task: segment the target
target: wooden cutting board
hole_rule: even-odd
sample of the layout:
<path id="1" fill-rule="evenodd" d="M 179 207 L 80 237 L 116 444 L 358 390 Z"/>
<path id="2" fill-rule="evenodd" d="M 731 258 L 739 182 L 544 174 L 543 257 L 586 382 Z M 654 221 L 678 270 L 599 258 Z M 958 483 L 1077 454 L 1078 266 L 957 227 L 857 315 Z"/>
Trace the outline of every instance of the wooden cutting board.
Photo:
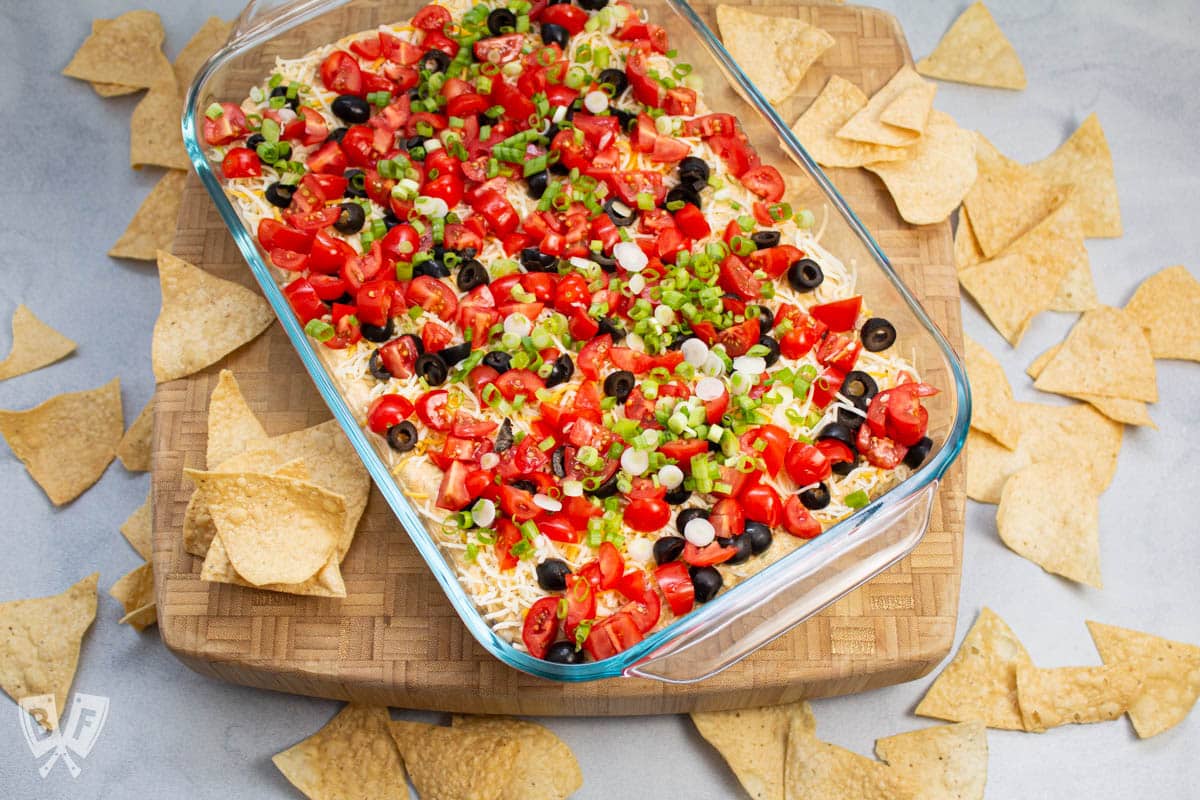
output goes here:
<path id="1" fill-rule="evenodd" d="M 180 476 L 183 467 L 205 467 L 206 407 L 220 367 L 233 370 L 255 412 L 272 435 L 314 424 L 331 416 L 278 324 L 274 325 L 262 336 L 204 372 L 160 386 L 156 397 L 153 484 L 154 554 L 160 632 L 165 643 L 185 664 L 204 674 L 247 685 L 295 693 L 441 711 L 551 715 L 652 714 L 753 706 L 861 691 L 917 678 L 932 669 L 952 646 L 961 572 L 964 500 L 962 463 L 951 468 L 941 485 L 928 534 L 909 557 L 831 607 L 723 673 L 696 685 L 669 685 L 644 679 L 615 679 L 585 684 L 562 684 L 532 677 L 503 665 L 475 643 L 376 489 L 373 493 L 354 544 L 342 568 L 349 596 L 343 600 L 304 598 L 200 581 L 201 560 L 184 552 L 180 527 L 192 486 Z M 960 310 L 949 223 L 914 228 L 901 221 L 880 182 L 864 171 L 833 171 L 831 176 L 956 348 L 961 342 Z M 798 16 L 828 30 L 838 40 L 806 77 L 802 93 L 781 110 L 792 120 L 834 73 L 872 93 L 911 57 L 896 19 L 878 10 L 840 6 L 761 6 L 761 12 Z M 253 278 L 198 179 L 192 176 L 185 191 L 173 252 L 219 276 L 254 287 Z M 697 6 L 715 30 L 714 5 Z"/>

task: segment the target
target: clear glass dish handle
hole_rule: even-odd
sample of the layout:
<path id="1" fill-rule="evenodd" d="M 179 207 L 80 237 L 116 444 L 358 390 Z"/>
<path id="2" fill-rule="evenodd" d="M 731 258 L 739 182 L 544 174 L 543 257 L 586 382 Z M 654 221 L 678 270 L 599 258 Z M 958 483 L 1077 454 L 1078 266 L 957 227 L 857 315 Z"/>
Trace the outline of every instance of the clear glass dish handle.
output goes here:
<path id="1" fill-rule="evenodd" d="M 843 534 L 842 541 L 825 543 L 818 540 L 788 558 L 785 568 L 774 572 L 756 595 L 743 597 L 740 604 L 730 607 L 721 622 L 687 630 L 626 669 L 623 674 L 674 683 L 689 683 L 705 679 L 725 669 L 823 609 L 904 557 L 917 545 L 928 527 L 932 503 L 939 481 L 934 481 L 896 506 L 883 507 Z"/>

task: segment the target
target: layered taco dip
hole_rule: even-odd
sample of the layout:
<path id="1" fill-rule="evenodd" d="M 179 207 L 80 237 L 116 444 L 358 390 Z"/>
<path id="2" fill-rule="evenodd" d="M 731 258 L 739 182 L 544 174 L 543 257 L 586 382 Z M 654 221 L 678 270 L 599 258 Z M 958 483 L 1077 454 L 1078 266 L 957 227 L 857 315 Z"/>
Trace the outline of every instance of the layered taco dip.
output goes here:
<path id="1" fill-rule="evenodd" d="M 813 212 L 787 204 L 782 174 L 758 158 L 730 110 L 706 107 L 700 82 L 673 51 L 664 31 L 623 1 L 583 0 L 580 5 L 517 2 L 461 6 L 426 5 L 413 19 L 351 36 L 278 65 L 243 101 L 210 105 L 203 132 L 232 202 L 256 235 L 291 305 L 397 480 L 457 570 L 461 582 L 499 635 L 538 658 L 566 663 L 605 658 L 624 650 L 846 518 L 921 464 L 932 448 L 922 398 L 934 393 L 903 357 L 894 326 L 857 293 L 854 269 L 821 247 Z"/>

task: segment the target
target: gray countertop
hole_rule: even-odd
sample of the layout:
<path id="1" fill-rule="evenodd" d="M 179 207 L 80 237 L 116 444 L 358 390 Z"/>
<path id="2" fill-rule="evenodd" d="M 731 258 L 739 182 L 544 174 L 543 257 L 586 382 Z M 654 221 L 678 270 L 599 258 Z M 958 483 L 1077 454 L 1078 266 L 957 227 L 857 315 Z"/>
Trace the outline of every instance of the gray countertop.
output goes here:
<path id="1" fill-rule="evenodd" d="M 117 623 L 121 609 L 105 590 L 139 561 L 116 529 L 145 496 L 149 478 L 113 464 L 99 484 L 66 508 L 54 509 L 6 447 L 0 449 L 0 490 L 6 517 L 0 524 L 0 600 L 56 593 L 94 569 L 101 572 L 99 616 L 85 642 L 74 689 L 111 698 L 107 726 L 76 780 L 59 766 L 43 781 L 19 731 L 14 705 L 0 700 L 0 796 L 15 798 L 289 798 L 298 796 L 272 766 L 270 756 L 321 727 L 338 704 L 226 685 L 191 673 L 164 650 L 153 630 L 141 635 Z M 0 408 L 25 408 L 61 391 L 85 389 L 121 377 L 127 420 L 151 397 L 150 334 L 160 301 L 154 267 L 104 256 L 158 176 L 128 169 L 126 126 L 136 98 L 100 99 L 85 85 L 58 75 L 96 17 L 112 17 L 132 7 L 126 0 L 7 2 L 0 11 L 0 170 L 6 189 L 0 201 L 0 318 L 6 321 L 19 301 L 81 344 L 74 357 L 45 370 L 0 384 Z M 1196 137 L 1200 127 L 1200 48 L 1195 37 L 1200 9 L 1195 2 L 1093 3 L 1077 0 L 995 1 L 993 12 L 1021 55 L 1030 83 L 1022 93 L 940 83 L 936 104 L 968 128 L 979 128 L 1004 152 L 1025 162 L 1047 155 L 1089 112 L 1098 111 L 1113 152 L 1126 234 L 1120 239 L 1087 242 L 1101 301 L 1120 306 L 1142 278 L 1177 262 L 1200 274 L 1200 188 Z M 1200 491 L 1200 364 L 1159 361 L 1160 402 L 1150 410 L 1161 430 L 1127 429 L 1116 480 L 1100 502 L 1104 590 L 1082 588 L 1051 576 L 1006 550 L 996 535 L 993 506 L 968 505 L 959 639 L 984 604 L 1003 615 L 1043 667 L 1098 663 L 1083 620 L 1094 619 L 1200 643 L 1200 532 L 1191 503 Z M 1200 797 L 1200 711 L 1177 728 L 1153 740 L 1137 741 L 1127 721 L 1054 730 L 1042 735 L 990 731 L 989 798 Z M 739 797 L 734 780 L 684 717 L 547 720 L 576 752 L 586 777 L 578 798 Z M 929 725 L 910 713 L 932 678 L 814 705 L 823 739 L 869 754 L 875 738 Z M 968 303 L 965 328 L 1000 357 L 1020 399 L 1058 402 L 1033 390 L 1022 369 L 1038 354 L 1064 336 L 1074 317 L 1043 314 L 1014 352 Z M 879 3 L 900 15 L 916 55 L 930 51 L 966 0 L 901 4 L 893 0 Z M 166 22 L 171 57 L 209 14 L 235 15 L 241 0 L 188 4 L 151 0 Z M 0 325 L 0 354 L 8 350 L 6 322 Z"/>

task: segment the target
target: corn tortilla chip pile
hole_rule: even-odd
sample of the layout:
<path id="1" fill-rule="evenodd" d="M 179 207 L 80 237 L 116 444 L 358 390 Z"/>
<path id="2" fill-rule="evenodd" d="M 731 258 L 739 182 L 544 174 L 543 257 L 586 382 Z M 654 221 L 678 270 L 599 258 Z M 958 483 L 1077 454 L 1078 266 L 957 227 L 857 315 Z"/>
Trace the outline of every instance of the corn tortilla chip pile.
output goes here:
<path id="1" fill-rule="evenodd" d="M 212 470 L 258 441 L 268 439 L 267 433 L 248 405 L 233 372 L 224 368 L 219 374 L 217 384 L 210 397 L 207 426 L 206 464 Z"/>
<path id="2" fill-rule="evenodd" d="M 133 512 L 120 526 L 120 531 L 135 551 L 145 560 L 150 560 L 152 549 L 151 498 L 148 492 L 146 501 Z"/>
<path id="3" fill-rule="evenodd" d="M 808 704 L 802 701 L 785 705 L 739 710 L 712 712 L 692 712 L 691 717 L 699 732 L 723 757 L 750 797 L 756 800 L 783 800 L 789 735 L 795 722 L 801 730 L 815 733 L 816 723 Z"/>
<path id="4" fill-rule="evenodd" d="M 1078 392 L 1154 403 L 1158 397 L 1154 362 L 1149 343 L 1136 319 L 1120 309 L 1101 307 L 1082 316 L 1052 359 L 1047 363 L 1034 383 L 1035 387 L 1044 391 L 1066 394 Z"/>
<path id="5" fill-rule="evenodd" d="M 1194 706 L 1200 694 L 1200 646 L 1173 641 L 1136 631 L 1089 621 L 1088 629 L 1104 663 L 1110 666 L 1125 665 L 1140 681 L 1140 686 L 1130 704 L 1128 714 L 1139 737 L 1146 738 L 1162 733 L 1181 722 Z"/>
<path id="6" fill-rule="evenodd" d="M 1027 85 L 1024 69 L 1015 50 L 982 2 L 975 2 L 957 19 L 931 54 L 917 62 L 917 71 L 926 76 L 945 80 L 1000 88 L 1023 89 Z"/>
<path id="7" fill-rule="evenodd" d="M 972 394 L 972 410 L 971 427 L 989 435 L 1009 449 L 1015 449 L 1020 439 L 1019 409 L 1012 396 L 1012 392 L 1001 365 L 987 350 L 968 336 L 964 336 L 966 365 Z"/>
<path id="8" fill-rule="evenodd" d="M 235 283 L 217 278 L 171 254 L 159 251 L 158 261 L 162 298 L 162 307 L 154 328 L 152 347 L 153 366 L 156 379 L 160 383 L 186 376 L 202 369 L 261 334 L 273 320 L 271 308 L 260 295 Z"/>
<path id="9" fill-rule="evenodd" d="M 1122 666 L 1084 667 L 1045 669 L 1022 665 L 1017 670 L 1017 681 L 1022 717 L 1026 731 L 1039 732 L 1066 724 L 1079 724 L 1115 720 L 1125 713 L 1140 687 L 1140 680 L 1127 668 Z"/>
<path id="10" fill-rule="evenodd" d="M 1184 266 L 1173 266 L 1159 272 L 1143 281 L 1125 307 L 1125 311 L 1134 318 L 1146 332 L 1154 358 L 1200 361 L 1200 327 L 1195 323 L 1200 316 L 1200 284 Z"/>
<path id="11" fill-rule="evenodd" d="M 114 379 L 107 384 L 92 390 L 61 394 L 25 411 L 0 410 L 0 431 L 12 450 L 55 505 L 62 505 L 76 498 L 98 480 L 114 457 L 124 431 L 119 379 Z"/>
<path id="12" fill-rule="evenodd" d="M 511 764 L 511 776 L 500 792 L 499 800 L 559 800 L 568 797 L 583 785 L 582 771 L 569 747 L 550 730 L 536 723 L 504 717 L 454 715 L 451 725 L 456 728 L 467 727 L 482 731 L 489 731 L 518 743 L 517 759 Z"/>
<path id="13" fill-rule="evenodd" d="M 1095 488 L 1092 477 L 1068 462 L 1048 462 L 1031 464 L 1013 475 L 1005 482 L 996 517 L 1000 538 L 1010 549 L 1048 571 L 1096 588 L 1101 588 L 1099 541 L 1099 491 Z"/>
<path id="14" fill-rule="evenodd" d="M 716 11 L 718 25 L 724 45 L 752 82 L 772 104 L 779 104 L 796 93 L 809 67 L 836 42 L 828 32 L 793 17 L 768 16 L 752 12 L 741 7 L 718 5 Z"/>
<path id="15" fill-rule="evenodd" d="M 84 42 L 63 71 L 65 76 L 110 85 L 104 88 L 105 92 L 126 93 L 111 86 L 147 88 L 167 77 L 173 78 L 172 68 L 162 52 L 161 47 L 165 36 L 160 17 L 154 11 L 130 11 L 114 20 L 97 20 L 90 35 Z"/>
<path id="16" fill-rule="evenodd" d="M 45 694 L 54 695 L 56 712 L 61 714 L 77 668 L 82 638 L 94 620 L 96 612 L 98 574 L 91 574 L 59 595 L 0 603 L 0 687 L 15 700 Z M 56 728 L 57 718 L 40 720 L 47 729 Z"/>
<path id="17" fill-rule="evenodd" d="M 351 704 L 346 706 L 318 732 L 273 757 L 274 764 L 293 785 L 311 800 L 356 800 L 361 797 L 376 800 L 408 800 L 409 794 L 404 767 L 398 750 L 389 730 L 389 716 L 386 708 Z"/>
<path id="18" fill-rule="evenodd" d="M 75 350 L 76 343 L 42 322 L 25 305 L 18 305 L 14 312 L 11 325 L 12 333 L 12 345 L 9 355 L 0 362 L 0 380 L 16 377 L 49 365 L 67 356 Z"/>
<path id="19" fill-rule="evenodd" d="M 911 157 L 903 161 L 871 163 L 865 166 L 881 178 L 891 194 L 903 219 L 914 225 L 930 224 L 943 221 L 957 208 L 976 179 L 975 152 L 975 136 L 959 127 L 949 115 L 935 109 L 930 113 L 927 128 L 913 148 Z"/>
<path id="20" fill-rule="evenodd" d="M 470 726 L 446 727 L 413 722 L 393 722 L 389 723 L 392 736 L 402 755 L 406 767 L 419 796 L 424 800 L 451 800 L 455 798 L 471 798 L 475 800 L 498 800 L 513 772 L 503 767 L 515 763 L 520 749 L 520 743 L 487 727 Z"/>
<path id="21" fill-rule="evenodd" d="M 126 614 L 118 621 L 122 624 L 129 624 L 140 632 L 157 621 L 156 608 L 154 593 L 153 568 L 149 561 L 120 578 L 110 589 L 110 595 L 122 603 Z"/>
<path id="22" fill-rule="evenodd" d="M 121 439 L 117 449 L 117 456 L 128 471 L 149 471 L 151 464 L 151 439 L 153 432 L 153 400 L 147 403 Z"/>
<path id="23" fill-rule="evenodd" d="M 1102 127 L 1096 114 L 1092 113 L 1056 151 L 1046 158 L 1029 166 L 1044 180 L 1052 184 L 1070 184 L 1076 187 L 1075 203 L 1080 215 L 1085 237 L 1119 237 L 1123 231 L 1111 154 Z"/>
<path id="24" fill-rule="evenodd" d="M 919 790 L 900 771 L 880 762 L 817 739 L 815 735 L 805 733 L 795 724 L 788 743 L 787 776 L 785 800 L 805 800 L 809 798 L 827 798 L 831 800 L 917 800 Z"/>
<path id="25" fill-rule="evenodd" d="M 791 128 L 803 146 L 817 163 L 827 167 L 856 167 L 875 162 L 901 160 L 908 157 L 907 149 L 856 141 L 837 136 L 837 132 L 861 109 L 867 105 L 867 97 L 856 85 L 835 74 L 829 80 L 818 96 Z"/>
<path id="26" fill-rule="evenodd" d="M 988 750 L 985 725 L 978 722 L 964 722 L 955 724 L 934 726 L 876 740 L 875 750 L 877 757 L 907 778 L 910 785 L 918 786 L 921 800 L 983 800 L 987 776 Z"/>
<path id="27" fill-rule="evenodd" d="M 187 174 L 181 168 L 167 171 L 143 201 L 125 231 L 109 251 L 108 255 L 121 258 L 154 261 L 158 251 L 168 249 L 174 236 Z"/>
<path id="28" fill-rule="evenodd" d="M 906 65 L 898 70 L 889 81 L 872 96 L 867 104 L 853 115 L 836 133 L 839 138 L 894 147 L 903 147 L 916 143 L 922 136 L 932 107 L 933 95 L 929 90 L 937 88 L 926 82 L 910 66 Z M 900 127 L 883 121 L 882 117 L 905 93 L 911 91 L 920 92 L 928 101 L 917 98 L 920 105 L 915 112 L 903 111 L 908 127 Z M 896 113 L 901 113 L 901 109 L 896 109 Z"/>

